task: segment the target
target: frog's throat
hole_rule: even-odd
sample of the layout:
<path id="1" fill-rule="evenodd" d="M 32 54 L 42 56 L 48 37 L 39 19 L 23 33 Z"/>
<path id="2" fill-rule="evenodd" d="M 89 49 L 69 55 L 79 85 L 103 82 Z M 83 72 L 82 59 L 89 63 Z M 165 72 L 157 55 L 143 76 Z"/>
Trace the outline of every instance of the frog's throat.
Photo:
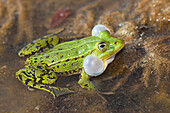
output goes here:
<path id="1" fill-rule="evenodd" d="M 104 70 L 107 68 L 108 64 L 110 64 L 114 59 L 116 55 L 114 55 L 109 58 L 105 60 L 104 61 L 104 67 L 105 65 Z"/>
<path id="2" fill-rule="evenodd" d="M 108 64 L 110 64 L 114 59 L 116 55 L 116 53 L 117 53 L 125 46 L 122 46 L 122 47 L 118 49 L 115 53 L 108 57 L 104 59 L 103 60 L 103 61 L 105 65 L 104 70 L 107 68 Z"/>

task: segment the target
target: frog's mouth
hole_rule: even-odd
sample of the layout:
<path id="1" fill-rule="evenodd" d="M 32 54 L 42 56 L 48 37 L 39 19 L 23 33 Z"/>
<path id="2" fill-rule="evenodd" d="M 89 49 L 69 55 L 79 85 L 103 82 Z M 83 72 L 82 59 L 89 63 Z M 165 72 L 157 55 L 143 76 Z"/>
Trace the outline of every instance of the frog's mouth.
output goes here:
<path id="1" fill-rule="evenodd" d="M 116 54 L 114 54 L 114 55 L 104 61 L 105 67 L 104 69 L 106 69 L 109 63 L 110 64 L 114 59 Z"/>
<path id="2" fill-rule="evenodd" d="M 112 56 L 111 54 L 111 57 L 105 59 L 107 60 L 103 60 L 105 65 L 105 70 L 108 65 L 109 64 L 113 61 L 116 55 L 116 53 L 118 53 L 124 46 L 124 41 L 121 41 L 121 42 L 123 46 L 120 46 L 118 50 L 117 48 L 117 52 L 116 50 Z"/>

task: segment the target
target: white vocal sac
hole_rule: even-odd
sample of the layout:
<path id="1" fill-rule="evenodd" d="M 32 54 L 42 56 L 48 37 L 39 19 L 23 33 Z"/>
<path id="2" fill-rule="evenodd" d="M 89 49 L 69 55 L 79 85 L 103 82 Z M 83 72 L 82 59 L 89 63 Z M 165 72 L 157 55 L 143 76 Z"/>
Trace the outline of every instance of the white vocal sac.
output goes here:
<path id="1" fill-rule="evenodd" d="M 104 62 L 98 57 L 94 55 L 90 55 L 86 56 L 83 62 L 84 71 L 89 75 L 92 76 L 97 76 L 103 73 L 105 69 Z"/>
<path id="2" fill-rule="evenodd" d="M 92 30 L 92 36 L 98 36 L 101 31 L 105 31 L 106 30 L 110 32 L 110 30 L 104 25 L 100 24 L 95 26 L 94 27 Z"/>

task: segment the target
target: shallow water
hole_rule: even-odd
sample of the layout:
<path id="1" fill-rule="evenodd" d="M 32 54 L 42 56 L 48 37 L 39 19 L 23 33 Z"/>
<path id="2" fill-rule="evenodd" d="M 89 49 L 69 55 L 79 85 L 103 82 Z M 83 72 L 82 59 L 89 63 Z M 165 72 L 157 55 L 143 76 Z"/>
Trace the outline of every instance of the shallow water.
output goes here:
<path id="1" fill-rule="evenodd" d="M 104 1 L 96 0 L 92 2 L 89 0 L 82 0 L 78 1 L 74 0 L 49 0 L 51 1 L 39 0 L 35 1 L 31 0 L 5 0 L 0 0 L 0 83 L 0 112 L 24 113 L 29 112 L 35 113 L 39 112 L 48 113 L 68 112 L 69 113 L 80 112 L 111 113 L 109 112 L 118 113 L 138 113 L 136 112 L 166 113 L 170 112 L 170 90 L 168 89 L 170 86 L 169 78 L 170 72 L 170 52 L 169 48 L 170 38 L 170 26 L 169 22 L 170 16 L 170 5 L 168 0 L 162 0 L 158 1 L 152 0 L 132 0 L 128 1 L 126 0 L 114 1 L 106 0 Z M 75 93 L 61 96 L 54 99 L 50 93 L 38 90 L 31 91 L 17 79 L 15 73 L 24 66 L 25 58 L 21 58 L 16 54 L 22 47 L 32 40 L 63 28 L 66 29 L 58 35 L 63 36 L 73 35 L 79 38 L 81 36 L 90 36 L 91 30 L 96 24 L 103 24 L 107 26 L 115 37 L 125 40 L 126 44 L 124 48 L 117 54 L 115 60 L 111 63 L 103 74 L 98 77 L 91 79 L 96 86 L 100 91 L 105 93 L 98 93 L 95 91 L 89 91 L 80 87 L 77 82 L 79 77 L 75 75 L 67 77 L 60 77 L 55 86 L 67 87 L 76 91 Z M 58 10 L 65 8 L 69 8 L 74 12 L 62 22 L 54 28 L 50 28 L 50 23 L 53 16 Z"/>

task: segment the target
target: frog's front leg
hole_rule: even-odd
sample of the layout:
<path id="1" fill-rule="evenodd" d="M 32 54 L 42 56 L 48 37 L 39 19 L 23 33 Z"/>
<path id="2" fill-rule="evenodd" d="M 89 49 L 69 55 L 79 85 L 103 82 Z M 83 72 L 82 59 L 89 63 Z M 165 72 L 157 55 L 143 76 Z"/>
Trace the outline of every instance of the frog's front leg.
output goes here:
<path id="1" fill-rule="evenodd" d="M 38 89 L 43 90 L 49 92 L 53 95 L 53 97 L 66 94 L 73 92 L 74 91 L 72 91 L 67 88 L 63 88 L 51 86 L 48 85 L 55 83 L 56 79 L 57 81 L 57 76 L 55 72 L 53 72 L 53 70 L 44 69 L 40 70 L 36 69 L 35 68 L 31 66 L 28 66 L 24 68 L 19 70 L 16 74 L 18 79 L 21 81 L 27 86 Z"/>
<path id="2" fill-rule="evenodd" d="M 47 49 L 52 47 L 58 44 L 59 40 L 59 38 L 56 34 L 58 33 L 54 33 L 49 35 L 48 35 L 41 38 L 35 40 L 26 45 L 24 48 L 22 48 L 18 54 L 20 57 L 23 57 L 27 55 L 30 55 L 39 51 L 43 49 Z"/>
<path id="3" fill-rule="evenodd" d="M 89 79 L 89 75 L 85 73 L 85 72 L 83 68 L 81 75 L 80 76 L 80 80 L 78 82 L 82 88 L 85 88 L 89 90 L 92 89 L 96 90 L 95 86 L 94 85 Z"/>

